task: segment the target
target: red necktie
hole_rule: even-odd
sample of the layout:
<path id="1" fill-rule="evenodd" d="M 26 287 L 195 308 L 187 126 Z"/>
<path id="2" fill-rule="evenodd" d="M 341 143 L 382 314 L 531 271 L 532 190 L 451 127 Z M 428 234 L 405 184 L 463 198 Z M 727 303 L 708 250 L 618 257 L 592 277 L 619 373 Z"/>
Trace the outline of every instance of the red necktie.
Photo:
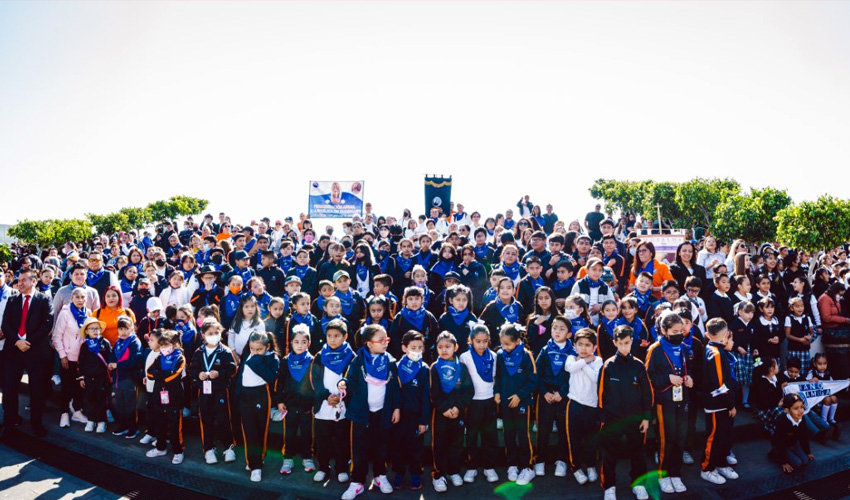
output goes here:
<path id="1" fill-rule="evenodd" d="M 29 308 L 30 296 L 26 294 L 25 299 L 22 311 L 21 320 L 20 327 L 19 325 L 18 335 L 20 339 L 25 339 L 26 335 L 26 322 Z"/>

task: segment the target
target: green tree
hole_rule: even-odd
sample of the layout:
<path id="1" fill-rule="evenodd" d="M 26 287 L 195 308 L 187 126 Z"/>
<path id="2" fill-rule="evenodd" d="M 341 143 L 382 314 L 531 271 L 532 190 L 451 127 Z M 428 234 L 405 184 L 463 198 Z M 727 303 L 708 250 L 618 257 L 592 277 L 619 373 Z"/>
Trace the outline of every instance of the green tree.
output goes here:
<path id="1" fill-rule="evenodd" d="M 99 234 L 104 234 L 111 235 L 121 231 L 126 231 L 131 229 L 128 216 L 124 213 L 120 212 L 117 212 L 104 215 L 88 214 L 85 215 Z"/>
<path id="2" fill-rule="evenodd" d="M 676 200 L 676 194 L 679 184 L 671 182 L 660 182 L 651 184 L 645 192 L 646 193 L 641 202 L 640 212 L 646 220 L 657 220 L 659 205 L 661 212 L 661 217 L 675 228 L 680 228 L 686 225 L 682 211 Z"/>
<path id="3" fill-rule="evenodd" d="M 0 264 L 10 263 L 12 258 L 11 250 L 9 246 L 5 244 L 0 244 Z"/>
<path id="4" fill-rule="evenodd" d="M 838 247 L 850 239 L 850 201 L 837 199 L 829 195 L 824 195 L 813 202 L 805 201 L 795 206 L 789 206 L 780 211 L 777 215 L 777 239 L 790 247 L 812 252 Z"/>
<path id="5" fill-rule="evenodd" d="M 130 229 L 140 229 L 153 221 L 150 210 L 146 207 L 139 208 L 131 207 L 126 207 L 119 210 L 119 213 L 124 214 L 127 218 L 128 224 Z"/>
<path id="6" fill-rule="evenodd" d="M 757 243 L 776 240 L 777 231 L 777 214 L 782 210 L 791 205 L 792 201 L 785 190 L 780 190 L 770 187 L 760 189 L 753 189 L 747 194 L 727 194 L 716 208 L 713 221 L 710 227 L 713 235 L 723 241 L 729 241 L 740 238 L 749 243 Z"/>
<path id="7" fill-rule="evenodd" d="M 77 219 L 47 219 L 49 220 L 33 221 L 27 220 L 21 221 L 9 228 L 9 235 L 23 242 L 36 244 L 42 247 L 55 244 L 63 244 L 67 241 L 82 241 L 91 237 L 93 233 L 93 226 L 89 220 Z"/>
<path id="8" fill-rule="evenodd" d="M 604 200 L 608 210 L 613 209 L 627 212 L 642 213 L 645 199 L 650 192 L 652 187 L 655 183 L 651 180 L 643 181 L 625 181 L 598 179 L 594 183 L 589 190 L 592 197 L 597 200 Z"/>
<path id="9" fill-rule="evenodd" d="M 147 208 L 151 215 L 151 220 L 156 221 L 171 220 L 181 216 L 196 215 L 202 212 L 208 204 L 207 200 L 185 196 L 174 196 L 167 200 L 161 200 L 149 204 Z"/>
<path id="10" fill-rule="evenodd" d="M 716 209 L 726 196 L 740 194 L 741 188 L 737 181 L 730 179 L 706 179 L 697 177 L 689 181 L 679 184 L 676 191 L 676 200 L 683 217 L 687 222 L 687 227 L 693 227 L 698 224 L 704 227 L 711 227 L 715 214 Z"/>

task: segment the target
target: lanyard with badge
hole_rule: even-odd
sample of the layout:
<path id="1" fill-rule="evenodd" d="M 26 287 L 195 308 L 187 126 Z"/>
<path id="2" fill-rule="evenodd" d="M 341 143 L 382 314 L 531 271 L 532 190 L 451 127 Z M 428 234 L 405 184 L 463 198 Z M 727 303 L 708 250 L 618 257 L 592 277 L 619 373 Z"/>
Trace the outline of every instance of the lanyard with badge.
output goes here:
<path id="1" fill-rule="evenodd" d="M 682 356 L 682 368 L 677 368 L 672 362 L 665 352 L 664 354 L 671 366 L 673 370 L 675 375 L 683 377 L 683 378 L 687 376 L 686 360 L 684 360 L 684 356 Z M 683 398 L 684 390 L 683 392 L 684 385 L 672 385 L 672 396 L 673 402 L 682 402 Z"/>
<path id="2" fill-rule="evenodd" d="M 212 394 L 212 380 L 209 378 L 211 369 L 214 364 L 215 360 L 217 356 L 217 351 L 214 351 L 209 359 L 205 354 L 203 357 L 204 363 L 206 368 L 207 380 L 202 380 L 203 384 L 202 389 L 203 394 Z"/>

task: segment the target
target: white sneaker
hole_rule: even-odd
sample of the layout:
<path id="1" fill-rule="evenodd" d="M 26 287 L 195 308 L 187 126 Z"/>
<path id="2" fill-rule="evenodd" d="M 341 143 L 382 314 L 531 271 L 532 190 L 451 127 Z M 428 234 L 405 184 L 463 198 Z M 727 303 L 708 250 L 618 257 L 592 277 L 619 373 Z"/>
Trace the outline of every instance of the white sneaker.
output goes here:
<path id="1" fill-rule="evenodd" d="M 70 417 L 68 413 L 62 413 L 60 417 L 60 428 L 65 428 L 70 427 Z"/>
<path id="2" fill-rule="evenodd" d="M 561 461 L 556 461 L 555 464 L 555 469 L 554 476 L 557 477 L 565 477 L 567 473 L 567 465 L 565 462 Z"/>
<path id="3" fill-rule="evenodd" d="M 386 494 L 391 494 L 394 490 L 393 486 L 388 479 L 386 475 L 381 475 L 376 478 L 373 478 L 373 483 L 380 489 L 381 493 Z"/>
<path id="4" fill-rule="evenodd" d="M 714 484 L 722 485 L 726 483 L 726 479 L 722 476 L 715 470 L 711 471 L 701 471 L 700 476 L 703 479 Z"/>
<path id="5" fill-rule="evenodd" d="M 315 471 L 315 466 L 314 462 L 312 458 L 305 458 L 303 461 L 303 467 L 305 472 L 311 472 Z"/>
<path id="6" fill-rule="evenodd" d="M 106 429 L 106 422 L 98 422 L 97 425 L 96 429 L 96 433 L 105 433 Z"/>
<path id="7" fill-rule="evenodd" d="M 232 444 L 224 453 L 224 459 L 225 463 L 228 463 L 236 461 L 236 456 L 235 452 L 234 447 Z"/>
<path id="8" fill-rule="evenodd" d="M 317 471 L 313 477 L 313 481 L 316 482 L 324 482 L 327 476 L 326 472 L 322 471 Z"/>
<path id="9" fill-rule="evenodd" d="M 606 489 L 604 493 L 604 500 L 616 500 L 616 487 L 611 487 L 607 489 Z"/>
<path id="10" fill-rule="evenodd" d="M 342 496 L 342 500 L 352 500 L 361 494 L 365 491 L 365 487 L 360 483 L 356 483 L 352 482 Z"/>
<path id="11" fill-rule="evenodd" d="M 463 481 L 462 477 L 458 474 L 454 474 L 449 476 L 449 480 L 450 480 L 454 487 L 459 487 L 463 485 Z"/>
<path id="12" fill-rule="evenodd" d="M 149 434 L 145 434 L 140 440 L 141 445 L 142 444 L 148 444 L 152 443 L 155 439 L 154 437 Z"/>
<path id="13" fill-rule="evenodd" d="M 536 476 L 545 476 L 545 463 L 538 463 L 534 465 L 534 472 Z"/>
<path id="14" fill-rule="evenodd" d="M 525 485 L 531 482 L 535 477 L 535 472 L 530 468 L 525 468 L 519 475 L 516 481 L 516 485 Z"/>
<path id="15" fill-rule="evenodd" d="M 95 428 L 95 422 L 91 421 L 88 421 L 86 424 L 85 428 L 85 432 L 93 432 Z"/>
<path id="16" fill-rule="evenodd" d="M 587 483 L 588 479 L 586 475 L 581 469 L 577 469 L 573 474 L 575 478 L 579 485 L 583 485 Z"/>
<path id="17" fill-rule="evenodd" d="M 664 493 L 674 493 L 674 489 L 671 478 L 665 477 L 660 479 L 659 483 L 661 491 Z"/>
<path id="18" fill-rule="evenodd" d="M 499 481 L 499 477 L 497 473 L 494 469 L 484 469 L 483 473 L 485 477 L 489 483 L 493 483 Z"/>
<path id="19" fill-rule="evenodd" d="M 507 471 L 508 480 L 512 482 L 516 481 L 519 473 L 518 468 L 515 466 L 510 466 Z"/>
<path id="20" fill-rule="evenodd" d="M 279 422 L 283 421 L 284 417 L 283 413 L 279 411 L 279 410 L 275 408 L 276 409 L 272 409 L 270 417 L 271 421 L 278 422 Z"/>
<path id="21" fill-rule="evenodd" d="M 469 483 L 473 483 L 476 477 L 477 477 L 478 471 L 475 469 L 471 469 L 467 470 L 463 478 L 464 482 Z"/>
<path id="22" fill-rule="evenodd" d="M 61 379 L 59 375 L 53 375 L 51 379 L 54 385 L 59 386 L 61 383 Z"/>
<path id="23" fill-rule="evenodd" d="M 590 466 L 587 470 L 587 475 L 588 481 L 592 482 L 596 482 L 599 478 L 599 477 L 595 468 Z"/>
<path id="24" fill-rule="evenodd" d="M 86 423 L 88 423 L 88 419 L 80 410 L 76 410 L 78 411 L 73 412 L 71 418 L 72 421 L 85 424 Z"/>
<path id="25" fill-rule="evenodd" d="M 146 454 L 147 457 L 152 458 L 159 457 L 167 455 L 167 450 L 159 450 L 155 448 L 149 450 Z"/>
<path id="26" fill-rule="evenodd" d="M 694 458 L 692 456 L 689 452 L 685 451 L 683 452 L 683 456 L 682 458 L 683 464 L 689 465 L 693 465 L 695 462 Z"/>
<path id="27" fill-rule="evenodd" d="M 344 472 L 343 473 L 339 473 L 337 477 L 339 483 L 345 483 L 349 481 L 349 474 Z"/>
<path id="28" fill-rule="evenodd" d="M 498 418 L 497 419 L 496 426 L 497 430 L 501 430 L 504 428 L 503 421 L 502 419 Z"/>
<path id="29" fill-rule="evenodd" d="M 675 492 L 678 493 L 686 492 L 688 490 L 687 489 L 679 477 L 674 477 L 670 479 L 672 480 L 671 481 Z"/>
<path id="30" fill-rule="evenodd" d="M 204 458 L 205 456 L 205 462 L 208 464 L 216 464 L 218 461 L 215 451 L 215 449 L 211 449 L 206 452 L 205 453 Z"/>
<path id="31" fill-rule="evenodd" d="M 292 459 L 284 459 L 282 463 L 282 466 L 280 470 L 280 473 L 286 475 L 291 474 L 294 462 Z"/>
<path id="32" fill-rule="evenodd" d="M 155 447 L 157 444 L 158 441 L 155 437 L 154 439 L 150 444 Z"/>
<path id="33" fill-rule="evenodd" d="M 648 500 L 649 498 L 648 493 L 645 487 L 641 485 L 637 485 L 639 486 L 635 486 L 632 490 L 638 500 Z"/>
<path id="34" fill-rule="evenodd" d="M 737 465 L 738 461 L 735 455 L 733 455 L 735 454 L 730 452 L 726 459 L 728 464 L 731 465 Z"/>
<path id="35" fill-rule="evenodd" d="M 260 469 L 256 469 L 251 471 L 250 480 L 253 482 L 260 482 L 262 479 L 262 470 Z"/>
<path id="36" fill-rule="evenodd" d="M 114 423 L 115 420 L 112 412 L 110 411 L 112 410 L 107 410 L 107 421 L 110 423 Z"/>
<path id="37" fill-rule="evenodd" d="M 717 472 L 727 479 L 735 480 L 739 478 L 739 475 L 730 467 L 717 467 Z"/>
<path id="38" fill-rule="evenodd" d="M 447 492 L 447 485 L 445 477 L 442 477 L 437 479 L 432 479 L 432 485 L 435 491 L 439 493 Z"/>
<path id="39" fill-rule="evenodd" d="M 172 464 L 177 465 L 181 464 L 183 462 L 184 458 L 184 454 L 182 453 L 178 453 L 174 455 L 172 460 Z"/>

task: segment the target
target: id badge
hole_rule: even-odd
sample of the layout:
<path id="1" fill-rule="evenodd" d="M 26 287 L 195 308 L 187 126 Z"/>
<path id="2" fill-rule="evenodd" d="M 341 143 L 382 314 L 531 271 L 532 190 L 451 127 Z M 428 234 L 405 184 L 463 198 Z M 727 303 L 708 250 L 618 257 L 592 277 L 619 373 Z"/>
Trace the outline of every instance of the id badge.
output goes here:
<path id="1" fill-rule="evenodd" d="M 167 391 L 162 391 L 160 392 L 160 396 L 161 404 L 164 405 L 168 405 L 170 402 L 169 392 Z"/>
<path id="2" fill-rule="evenodd" d="M 212 394 L 212 384 L 211 380 L 204 380 L 203 383 L 203 394 Z"/>
<path id="3" fill-rule="evenodd" d="M 683 387 L 681 386 L 673 386 L 673 401 L 675 402 L 679 402 L 683 401 Z"/>

